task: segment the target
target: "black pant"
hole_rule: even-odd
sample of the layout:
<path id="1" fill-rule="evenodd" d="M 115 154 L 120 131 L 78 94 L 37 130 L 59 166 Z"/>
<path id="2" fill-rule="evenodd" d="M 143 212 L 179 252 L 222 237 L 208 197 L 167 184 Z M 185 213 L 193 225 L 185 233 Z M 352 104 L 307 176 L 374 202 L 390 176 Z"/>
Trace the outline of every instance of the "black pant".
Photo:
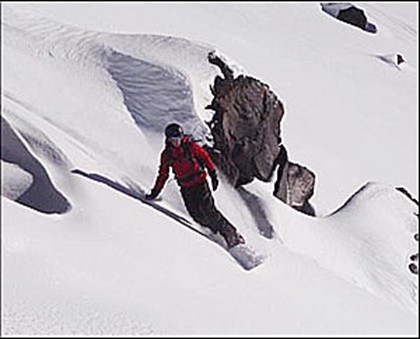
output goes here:
<path id="1" fill-rule="evenodd" d="M 219 232 L 223 235 L 227 235 L 229 233 L 236 232 L 236 230 L 232 224 L 220 213 L 215 206 L 213 198 L 207 181 L 187 188 L 181 188 L 181 193 L 186 207 L 189 213 L 196 222 L 203 226 L 211 229 L 215 233 Z"/>

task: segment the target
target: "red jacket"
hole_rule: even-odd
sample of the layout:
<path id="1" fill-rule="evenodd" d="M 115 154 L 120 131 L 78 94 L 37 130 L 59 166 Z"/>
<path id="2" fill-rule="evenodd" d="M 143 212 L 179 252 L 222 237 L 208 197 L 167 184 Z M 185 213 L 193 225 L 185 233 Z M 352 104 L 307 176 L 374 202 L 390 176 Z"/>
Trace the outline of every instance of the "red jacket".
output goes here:
<path id="1" fill-rule="evenodd" d="M 183 188 L 187 188 L 193 186 L 206 180 L 206 173 L 202 165 L 206 167 L 209 172 L 215 170 L 215 166 L 208 154 L 202 147 L 185 136 L 182 138 L 182 145 L 177 148 L 168 143 L 160 155 L 160 163 L 159 172 L 153 189 L 157 194 L 162 190 L 169 176 L 169 169 L 172 168 L 178 183 Z"/>

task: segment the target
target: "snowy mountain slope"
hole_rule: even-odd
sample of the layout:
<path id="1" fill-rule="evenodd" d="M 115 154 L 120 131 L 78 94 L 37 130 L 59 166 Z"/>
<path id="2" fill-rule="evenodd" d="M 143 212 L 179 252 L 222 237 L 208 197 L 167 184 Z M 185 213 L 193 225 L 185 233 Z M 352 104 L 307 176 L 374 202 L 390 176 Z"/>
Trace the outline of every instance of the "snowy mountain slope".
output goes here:
<path id="1" fill-rule="evenodd" d="M 418 225 L 418 205 L 407 203 L 407 197 L 396 190 L 386 185 L 377 183 L 369 183 L 363 187 L 348 200 L 345 205 L 329 216 L 322 218 L 309 218 L 299 213 L 291 213 L 286 222 L 282 222 L 280 209 L 291 209 L 283 204 L 280 208 L 275 200 L 265 199 L 265 211 L 271 223 L 275 225 L 284 245 L 296 252 L 311 258 L 320 263 L 323 267 L 327 267 L 343 278 L 347 279 L 381 297 L 392 300 L 416 314 L 418 305 L 417 276 L 410 277 L 406 275 L 409 255 L 418 252 L 418 243 L 414 241 L 414 235 L 417 231 Z M 251 188 L 251 192 L 257 196 L 264 194 L 264 188 Z"/>
<path id="2" fill-rule="evenodd" d="M 417 18 L 415 9 L 397 4 L 356 4 L 365 9 L 371 20 L 378 22 L 378 34 L 372 35 L 335 20 L 322 12 L 318 3 L 275 3 L 264 6 L 248 4 L 171 4 L 167 12 L 162 11 L 164 4 L 128 4 L 116 10 L 117 3 L 100 6 L 101 19 L 95 12 L 99 8 L 86 4 L 72 5 L 66 4 L 31 6 L 38 10 L 44 9 L 66 21 L 83 26 L 98 27 L 102 29 L 134 33 L 156 33 L 182 37 L 178 48 L 169 52 L 162 41 L 173 43 L 177 39 L 141 36 L 141 38 L 131 36 L 119 37 L 120 43 L 113 48 L 122 53 L 143 60 L 159 60 L 159 64 L 171 62 L 189 81 L 197 75 L 201 79 L 193 83 L 192 91 L 201 93 L 193 98 L 199 117 L 206 118 L 203 107 L 209 102 L 208 84 L 216 71 L 204 63 L 203 48 L 188 47 L 184 37 L 194 41 L 203 41 L 210 46 L 215 46 L 226 55 L 246 66 L 246 72 L 269 84 L 285 105 L 286 115 L 282 123 L 283 139 L 293 160 L 304 163 L 317 174 L 316 194 L 313 199 L 319 215 L 328 215 L 364 182 L 379 181 L 407 187 L 414 195 L 418 196 L 418 159 L 417 155 L 418 115 L 416 70 L 418 57 L 416 43 Z M 379 57 L 399 52 L 408 60 L 402 72 L 384 62 Z M 186 63 L 191 70 L 181 72 Z M 308 137 L 313 146 L 307 151 Z M 362 144 L 363 148 L 355 149 L 355 143 Z M 123 20 L 114 15 L 116 11 L 120 13 Z M 216 19 L 222 23 L 218 26 L 213 24 Z M 382 98 L 389 98 L 386 106 Z M 92 37 L 98 33 L 86 33 Z M 392 138 L 395 133 L 399 138 Z"/>
<path id="3" fill-rule="evenodd" d="M 340 334 L 344 333 L 361 334 L 409 334 L 414 332 L 415 317 L 401 311 L 325 271 L 306 257 L 293 254 L 283 247 L 279 247 L 270 260 L 250 274 L 238 267 L 222 250 L 187 229 L 178 226 L 161 214 L 154 213 L 137 201 L 118 194 L 106 187 L 86 180 L 76 180 L 75 185 L 79 199 L 71 214 L 45 222 L 45 217 L 6 200 L 3 201 L 4 247 L 4 331 L 9 334 L 29 333 L 34 334 L 189 334 L 193 333 L 206 334 Z"/>
<path id="4" fill-rule="evenodd" d="M 186 125 L 187 131 L 203 137 L 208 114 L 203 108 L 210 99 L 209 86 L 217 73 L 205 60 L 211 49 L 229 50 L 223 37 L 216 45 L 214 33 L 207 35 L 214 46 L 182 38 L 137 34 L 127 35 L 93 32 L 55 22 L 20 4 L 3 5 L 2 29 L 4 78 L 2 117 L 12 126 L 20 140 L 43 166 L 56 187 L 70 202 L 72 209 L 68 214 L 48 216 L 2 198 L 3 300 L 3 331 L 7 334 L 381 334 L 417 334 L 418 281 L 407 269 L 408 257 L 418 250 L 412 236 L 418 229 L 418 207 L 390 185 L 370 183 L 357 192 L 344 206 L 322 218 L 308 218 L 271 197 L 272 183 L 254 182 L 237 192 L 223 182 L 215 195 L 217 204 L 257 251 L 269 256 L 264 264 L 251 272 L 245 272 L 220 248 L 132 196 L 153 184 L 162 141 L 161 132 L 168 121 L 176 120 Z M 406 174 L 415 168 L 414 145 L 409 141 L 418 135 L 412 86 L 416 74 L 415 63 L 399 80 L 387 73 L 389 88 L 379 77 L 372 88 L 378 99 L 400 81 L 403 90 L 391 97 L 394 107 L 406 107 L 406 119 L 397 119 L 406 133 L 399 132 L 395 147 L 404 145 L 410 160 L 405 166 L 391 166 L 389 175 L 400 183 L 405 177 L 409 178 L 409 189 L 416 193 L 412 185 L 417 178 Z M 351 179 L 361 187 L 369 173 L 381 180 L 378 168 L 387 161 L 385 155 L 377 165 L 370 160 L 360 173 L 341 171 L 322 177 L 327 167 L 344 165 L 334 150 L 297 148 L 287 137 L 286 143 L 304 164 L 318 154 L 316 167 L 323 162 L 328 165 L 317 175 L 332 184 L 342 176 L 346 178 L 339 190 L 346 190 Z M 346 79 L 342 89 L 356 89 L 355 74 L 341 69 L 350 43 L 365 45 L 364 38 L 343 27 L 349 39 L 329 48 L 337 54 L 337 62 L 330 64 L 323 76 L 335 83 L 340 76 Z M 308 27 L 334 26 L 327 19 L 314 16 L 314 4 L 286 4 L 282 9 L 284 35 L 292 36 L 291 16 L 311 16 Z M 221 15 L 227 11 L 236 20 L 253 20 L 278 7 L 239 5 L 210 7 Z M 188 219 L 175 183 L 170 181 L 158 204 Z M 302 124 L 294 127 L 286 122 L 304 113 L 287 108 L 283 132 L 292 131 L 302 138 L 297 145 L 323 145 L 309 140 L 311 129 Z M 2 191 L 12 191 L 18 181 L 20 193 L 29 185 L 20 168 L 2 163 L 12 181 L 3 180 Z M 382 139 L 396 118 L 387 116 L 391 122 L 375 114 L 366 135 L 373 136 L 377 125 L 385 129 L 379 134 Z M 301 63 L 285 73 L 290 79 L 295 72 L 307 75 L 305 62 L 312 65 L 321 57 L 311 59 L 292 58 L 287 61 Z M 376 67 L 388 66 L 376 58 L 360 59 L 368 77 L 376 77 Z M 361 136 L 351 142 L 361 154 L 348 153 L 350 161 L 370 155 Z M 315 47 L 300 30 L 298 42 L 288 39 L 296 52 Z M 118 185 L 111 186 L 71 173 L 75 169 L 99 175 Z M 334 108 L 329 106 L 318 119 L 321 126 L 335 126 Z M 248 54 L 242 59 L 237 49 L 231 56 L 255 67 L 265 77 L 271 64 L 259 68 Z M 341 192 L 324 192 L 323 198 L 339 207 Z M 398 33 L 403 24 L 380 15 L 379 8 L 374 6 L 380 18 Z M 195 5 L 182 9 L 202 14 L 193 19 L 209 20 L 201 6 Z M 353 115 L 347 132 L 357 130 L 358 117 Z M 298 97 L 292 85 L 286 103 Z M 389 112 L 388 103 L 378 101 L 382 112 Z M 333 106 L 343 103 L 332 95 L 328 102 Z M 335 141 L 337 149 L 347 142 L 337 137 Z M 250 41 L 262 33 L 255 28 Z M 318 41 L 328 46 L 327 35 Z M 397 147 L 387 151 L 397 157 Z M 359 95 L 371 104 L 371 96 Z M 394 40 L 388 35 L 380 44 Z M 275 14 L 267 16 L 269 27 Z M 285 78 L 273 79 L 274 86 Z"/>

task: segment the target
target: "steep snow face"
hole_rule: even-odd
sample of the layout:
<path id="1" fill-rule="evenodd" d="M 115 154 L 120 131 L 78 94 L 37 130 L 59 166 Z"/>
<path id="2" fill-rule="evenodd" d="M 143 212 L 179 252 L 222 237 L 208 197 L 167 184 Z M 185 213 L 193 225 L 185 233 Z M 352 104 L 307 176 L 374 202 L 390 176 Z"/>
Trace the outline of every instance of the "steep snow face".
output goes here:
<path id="1" fill-rule="evenodd" d="M 245 334 L 418 335 L 418 280 L 407 269 L 408 257 L 418 250 L 412 236 L 418 229 L 418 206 L 387 183 L 369 183 L 333 214 L 329 211 L 369 178 L 407 181 L 409 190 L 415 195 L 417 172 L 414 139 L 418 137 L 414 82 L 416 71 L 411 27 L 403 34 L 403 24 L 387 6 L 371 5 L 376 22 L 390 30 L 374 43 L 350 28 L 338 28 L 312 4 L 259 5 L 180 5 L 146 4 L 136 17 L 140 33 L 160 32 L 160 26 L 188 39 L 139 33 L 127 35 L 90 31 L 47 19 L 28 5 L 2 4 L 3 86 L 2 118 L 13 128 L 31 159 L 36 160 L 73 207 L 67 214 L 47 216 L 2 197 L 3 333 L 17 335 L 50 335 Z M 237 191 L 223 181 L 215 194 L 217 207 L 234 223 L 256 251 L 268 257 L 263 265 L 247 273 L 223 249 L 175 221 L 174 215 L 190 220 L 174 181 L 169 181 L 156 208 L 143 204 L 138 197 L 152 185 L 163 143 L 161 132 L 168 121 L 177 120 L 196 136 L 205 138 L 207 113 L 203 107 L 210 102 L 209 86 L 217 72 L 205 59 L 214 46 L 250 67 L 254 75 L 269 83 L 286 99 L 285 142 L 295 159 L 314 169 L 321 184 L 317 194 L 326 199 L 325 218 L 311 218 L 301 214 L 272 197 L 273 183 L 254 182 Z M 2 182 L 2 191 L 14 198 L 27 191 L 31 177 L 4 160 L 2 166 L 9 179 Z M 384 55 L 397 39 L 410 66 L 398 73 L 376 57 L 365 56 L 366 50 Z M 217 13 L 221 27 L 205 25 L 213 20 L 204 9 Z M 163 19 L 168 13 L 178 19 L 169 23 Z M 133 18 L 114 11 L 112 18 Z M 197 37 L 214 45 L 193 42 Z M 307 25 L 294 25 L 297 19 L 303 19 Z M 76 169 L 92 176 L 76 176 Z M 41 4 L 38 8 L 51 9 L 58 7 Z M 342 93 L 357 99 L 357 106 Z M 318 136 L 313 126 L 323 126 Z M 62 15 L 71 21 L 70 10 Z M 24 152 L 16 149 L 14 154 L 22 157 Z M 355 172 L 355 162 L 364 164 Z M 370 108 L 359 113 L 359 105 Z"/>
<path id="2" fill-rule="evenodd" d="M 349 257 L 355 258 L 353 278 L 361 285 L 376 294 L 393 300 L 416 314 L 418 306 L 418 293 L 417 289 L 418 277 L 407 273 L 410 255 L 418 252 L 418 244 L 413 237 L 418 231 L 418 204 L 409 201 L 404 194 L 386 185 L 375 183 L 366 184 L 341 210 L 327 218 L 330 225 L 341 225 L 345 219 L 347 226 L 342 235 L 343 244 L 348 252 L 341 262 L 349 263 L 347 268 L 336 262 L 334 264 L 341 270 L 343 275 L 351 266 Z"/>
<path id="3" fill-rule="evenodd" d="M 10 176 L 10 171 L 17 174 L 21 181 L 19 184 L 16 179 L 12 180 L 6 177 L 5 190 L 6 194 L 10 194 L 14 195 L 14 199 L 25 205 L 45 213 L 63 213 L 68 212 L 71 206 L 64 196 L 56 189 L 44 167 L 33 155 L 23 141 L 3 118 L 1 118 L 1 129 L 2 135 L 1 156 L 5 164 L 12 164 L 14 167 L 7 166 L 6 171 Z M 25 133 L 24 138 L 28 139 L 35 149 L 41 149 L 59 163 L 60 158 L 49 148 L 47 143 L 43 143 L 41 139 L 34 133 Z M 21 170 L 16 171 L 16 167 Z"/>
<path id="4" fill-rule="evenodd" d="M 416 314 L 418 302 L 417 277 L 409 272 L 408 267 L 411 255 L 418 252 L 418 244 L 413 237 L 418 230 L 418 205 L 411 201 L 403 194 L 394 188 L 384 184 L 376 183 L 369 183 L 364 186 L 349 199 L 344 205 L 331 215 L 323 218 L 309 218 L 298 213 L 294 213 L 286 221 L 282 221 L 280 209 L 290 207 L 278 206 L 277 201 L 265 198 L 265 214 L 270 223 L 276 226 L 276 230 L 284 245 L 296 252 L 312 258 L 322 266 L 333 271 L 339 276 L 352 282 L 359 286 L 384 299 L 389 299 Z M 255 196 L 263 196 L 266 187 L 255 183 L 247 188 Z"/>
<path id="5" fill-rule="evenodd" d="M 2 181 L 2 195 L 12 200 L 18 199 L 31 185 L 33 181 L 32 175 L 24 170 L 16 164 L 1 161 L 2 175 L 1 179 Z"/>
<path id="6" fill-rule="evenodd" d="M 349 334 L 358 335 L 397 334 L 408 335 L 417 333 L 417 317 L 394 307 L 389 301 L 377 299 L 369 293 L 337 277 L 335 272 L 324 269 L 307 255 L 300 255 L 275 241 L 270 248 L 270 259 L 256 270 L 245 272 L 218 247 L 143 204 L 103 185 L 85 179 L 74 181 L 74 208 L 68 216 L 47 219 L 42 215 L 6 200 L 2 200 L 3 212 L 3 334 L 60 335 L 140 335 L 144 334 L 163 335 L 201 334 L 206 335 L 258 335 Z M 289 221 L 287 212 L 277 222 Z"/>
<path id="7" fill-rule="evenodd" d="M 182 39 L 158 36 L 132 36 L 104 35 L 102 40 L 107 44 L 109 51 L 106 55 L 106 68 L 121 91 L 126 107 L 140 129 L 162 133 L 165 126 L 169 123 L 175 121 L 183 124 L 185 131 L 199 138 L 203 138 L 207 131 L 204 121 L 210 119 L 209 112 L 205 112 L 204 108 L 211 99 L 209 85 L 217 73 L 207 63 L 207 55 L 211 49 Z"/>
<path id="8" fill-rule="evenodd" d="M 148 156 L 139 161 L 140 154 L 151 154 L 152 151 L 138 152 L 138 145 L 147 148 L 149 143 L 161 144 L 161 137 L 150 133 L 155 131 L 162 133 L 166 124 L 174 120 L 184 123 L 185 131 L 203 139 L 207 130 L 204 122 L 206 101 L 210 99 L 209 85 L 217 72 L 207 64 L 206 55 L 211 50 L 182 39 L 146 35 L 133 37 L 116 36 L 89 32 L 51 22 L 31 12 L 22 15 L 11 6 L 5 6 L 5 44 L 11 48 L 4 54 L 5 77 L 12 80 L 5 92 L 5 100 L 8 104 L 7 121 L 26 114 L 33 114 L 45 128 L 55 128 L 85 155 L 84 169 L 89 166 L 89 162 L 103 155 L 100 161 L 111 167 L 114 160 L 144 164 L 148 164 L 151 160 Z M 29 75 L 25 78 L 20 76 L 20 62 L 27 62 Z M 126 135 L 126 141 L 106 137 L 110 135 Z M 44 88 L 39 94 L 36 89 L 41 83 Z M 65 85 L 61 79 L 63 73 L 67 80 Z M 14 121 L 14 126 L 19 129 L 19 121 Z M 22 30 L 31 33 L 21 35 Z M 51 100 L 52 96 L 61 100 Z M 128 163 L 128 169 L 134 166 Z M 51 102 L 47 107 L 44 102 Z"/>

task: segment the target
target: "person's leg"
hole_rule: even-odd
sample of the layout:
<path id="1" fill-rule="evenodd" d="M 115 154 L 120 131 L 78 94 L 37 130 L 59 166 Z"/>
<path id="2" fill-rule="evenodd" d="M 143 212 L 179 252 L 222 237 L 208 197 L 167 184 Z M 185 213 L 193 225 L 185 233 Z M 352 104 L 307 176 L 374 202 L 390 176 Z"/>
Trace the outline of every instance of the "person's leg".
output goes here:
<path id="1" fill-rule="evenodd" d="M 201 185 L 197 185 L 187 188 L 181 188 L 181 194 L 184 201 L 185 206 L 187 210 L 193 219 L 195 221 L 201 225 L 210 228 L 216 234 L 219 230 L 216 224 L 212 224 L 210 220 L 206 214 L 206 208 L 203 208 L 203 195 L 206 194 L 205 189 Z"/>
<path id="2" fill-rule="evenodd" d="M 215 204 L 214 199 L 211 192 L 207 182 L 202 183 L 204 184 L 200 184 L 200 193 L 199 200 L 200 200 L 199 204 L 201 212 L 206 218 L 206 222 L 209 224 L 214 225 L 213 228 L 218 230 L 220 232 L 228 227 L 235 228 L 231 224 L 222 214 L 216 207 Z"/>
<path id="3" fill-rule="evenodd" d="M 200 186 L 199 205 L 201 215 L 203 215 L 204 223 L 213 230 L 219 232 L 225 239 L 229 247 L 231 247 L 239 243 L 243 243 L 244 241 L 242 237 L 238 233 L 236 229 L 224 216 L 216 207 L 213 197 L 207 182 L 203 182 L 205 183 L 198 185 Z"/>

